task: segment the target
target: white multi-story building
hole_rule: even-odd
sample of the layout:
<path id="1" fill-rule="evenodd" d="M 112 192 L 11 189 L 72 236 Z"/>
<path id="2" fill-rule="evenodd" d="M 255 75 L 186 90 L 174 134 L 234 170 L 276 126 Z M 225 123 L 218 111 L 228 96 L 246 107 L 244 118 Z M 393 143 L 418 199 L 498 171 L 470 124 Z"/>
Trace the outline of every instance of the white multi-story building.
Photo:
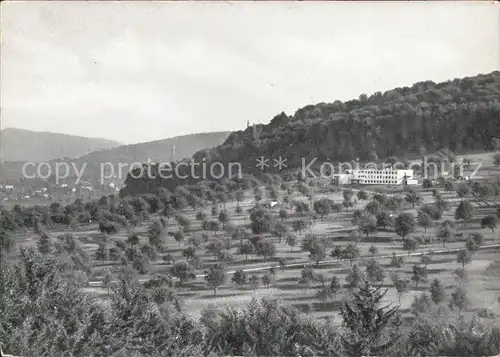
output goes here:
<path id="1" fill-rule="evenodd" d="M 350 182 L 358 184 L 370 184 L 393 185 L 414 185 L 418 183 L 418 181 L 414 179 L 414 175 L 413 170 L 400 170 L 386 169 L 382 170 L 368 169 L 362 169 L 358 170 L 354 170 L 347 172 L 350 176 Z"/>

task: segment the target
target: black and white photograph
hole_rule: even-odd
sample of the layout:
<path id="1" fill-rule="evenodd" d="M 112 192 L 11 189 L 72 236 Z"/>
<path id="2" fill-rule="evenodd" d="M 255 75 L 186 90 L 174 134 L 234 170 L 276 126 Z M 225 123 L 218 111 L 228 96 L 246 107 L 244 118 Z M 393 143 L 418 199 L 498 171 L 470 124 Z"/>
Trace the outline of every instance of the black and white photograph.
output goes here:
<path id="1" fill-rule="evenodd" d="M 500 3 L 485 1 L 5 1 L 0 4 L 0 357 L 364 357 L 500 357 Z"/>

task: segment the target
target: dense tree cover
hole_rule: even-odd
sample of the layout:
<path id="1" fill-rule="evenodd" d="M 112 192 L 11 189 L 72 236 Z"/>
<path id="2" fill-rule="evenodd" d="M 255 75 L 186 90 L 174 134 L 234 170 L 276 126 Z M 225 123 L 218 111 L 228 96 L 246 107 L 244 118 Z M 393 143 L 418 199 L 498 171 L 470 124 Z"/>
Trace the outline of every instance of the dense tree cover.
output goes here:
<path id="1" fill-rule="evenodd" d="M 70 262 L 60 256 L 50 255 L 43 256 L 33 250 L 21 250 L 20 263 L 2 269 L 0 304 L 0 339 L 3 344 L 3 349 L 19 355 L 30 356 L 95 356 L 146 355 L 155 355 L 160 354 L 171 356 L 199 354 L 200 349 L 197 345 L 201 340 L 201 332 L 196 330 L 196 325 L 169 304 L 156 305 L 150 292 L 139 285 L 129 270 L 125 270 L 118 276 L 118 280 L 111 284 L 110 309 L 105 309 L 83 290 L 72 274 L 74 267 Z"/>
<path id="2" fill-rule="evenodd" d="M 500 331 L 474 320 L 436 321 L 435 315 L 427 319 L 422 315 L 410 325 L 401 325 L 397 308 L 384 309 L 380 304 L 384 292 L 365 280 L 361 270 L 354 264 L 348 283 L 355 290 L 342 309 L 343 327 L 305 315 L 274 300 L 254 300 L 243 309 L 228 307 L 216 310 L 206 308 L 199 322 L 184 312 L 183 305 L 176 293 L 173 275 L 187 282 L 192 276 L 192 269 L 184 262 L 177 262 L 169 275 L 156 275 L 144 285 L 139 284 L 135 272 L 126 266 L 112 275 L 109 271 L 103 273 L 102 282 L 108 290 L 110 305 L 104 306 L 81 289 L 86 283 L 76 278 L 75 271 L 84 275 L 71 255 L 82 249 L 71 234 L 64 234 L 54 239 L 54 250 L 43 255 L 34 249 L 22 250 L 18 263 L 1 267 L 0 292 L 0 338 L 4 351 L 25 356 L 145 356 L 195 356 L 236 355 L 299 356 L 358 356 L 362 353 L 377 353 L 390 356 L 415 355 L 425 346 L 427 352 L 434 355 L 446 351 L 458 351 L 464 341 L 473 341 L 479 331 L 485 343 L 467 345 L 467 355 L 493 354 L 497 352 Z M 318 296 L 323 302 L 342 288 L 336 276 L 329 284 L 325 284 L 325 277 L 308 267 L 303 270 L 303 279 L 320 283 L 322 287 Z M 465 290 L 460 287 L 451 294 L 448 306 L 460 313 L 468 304 Z M 214 289 L 227 279 L 222 265 L 210 267 L 206 281 Z M 439 281 L 434 280 L 430 288 L 433 302 L 440 303 L 446 299 Z M 367 277 L 374 282 L 382 282 L 380 267 L 374 262 L 367 266 Z M 273 281 L 273 271 L 260 278 L 255 275 L 248 280 L 255 289 L 261 281 L 265 287 Z M 231 278 L 234 283 L 242 286 L 248 281 L 246 273 L 240 270 Z M 404 294 L 409 281 L 394 277 L 399 294 Z M 416 282 L 425 280 L 425 272 L 418 269 L 413 272 L 419 278 L 411 278 Z M 432 324 L 432 336 L 425 328 Z"/>
<path id="3" fill-rule="evenodd" d="M 227 178 L 228 165 L 232 162 L 241 163 L 243 173 L 258 173 L 255 163 L 256 157 L 287 157 L 287 168 L 301 168 L 303 157 L 308 163 L 316 157 L 318 165 L 325 161 L 334 162 L 350 161 L 356 158 L 367 161 L 377 157 L 387 157 L 404 155 L 408 153 L 425 154 L 444 148 L 457 152 L 468 150 L 491 150 L 495 147 L 493 137 L 500 137 L 500 100 L 500 72 L 496 71 L 489 74 L 437 83 L 431 81 L 419 82 L 410 87 L 395 88 L 384 93 L 377 92 L 363 100 L 352 100 L 345 102 L 321 103 L 300 108 L 292 117 L 282 113 L 273 118 L 268 125 L 257 125 L 260 134 L 256 137 L 252 128 L 232 133 L 223 144 L 210 150 L 198 151 L 193 157 L 197 163 L 206 158 L 208 166 L 216 161 L 224 164 Z M 163 179 L 158 175 L 152 179 L 145 177 L 135 179 L 129 174 L 122 196 L 147 192 L 155 193 L 160 186 L 173 190 L 178 184 L 191 184 L 198 180 L 190 175 L 190 167 L 184 167 L 179 176 L 188 174 L 186 179 L 176 178 Z M 159 170 L 155 165 L 151 171 L 155 173 Z M 194 171 L 201 177 L 200 168 Z M 140 176 L 139 170 L 134 176 Z"/>
<path id="4" fill-rule="evenodd" d="M 128 228 L 149 219 L 150 214 L 169 203 L 169 199 L 158 200 L 158 196 L 147 194 L 134 197 L 119 198 L 114 195 L 104 196 L 98 200 L 92 200 L 84 203 L 79 199 L 64 206 L 57 202 L 53 202 L 48 206 L 41 206 L 37 205 L 30 207 L 16 205 L 10 210 L 0 207 L 0 227 L 8 231 L 13 231 L 23 229 L 33 229 L 38 235 L 40 227 L 68 226 L 74 229 L 80 224 L 84 226 L 90 223 L 97 223 L 101 232 L 111 234 L 118 232 L 122 228 Z"/>
<path id="5" fill-rule="evenodd" d="M 230 307 L 217 311 L 208 311 L 202 319 L 207 329 L 207 333 L 211 338 L 208 346 L 220 355 L 284 356 L 316 355 L 321 356 L 340 356 L 339 349 L 340 345 L 337 332 L 334 327 L 307 317 L 301 314 L 294 308 L 286 307 L 271 300 L 264 300 L 260 302 L 253 300 L 244 310 L 237 310 Z"/>
<path id="6" fill-rule="evenodd" d="M 151 243 L 156 249 L 161 250 L 167 226 L 171 223 L 171 218 L 175 218 L 176 222 L 182 229 L 177 232 L 167 232 L 181 242 L 183 238 L 183 234 L 191 229 L 192 222 L 186 216 L 182 215 L 180 211 L 188 208 L 191 201 L 196 198 L 196 208 L 204 208 L 211 202 L 217 210 L 216 220 L 207 222 L 205 214 L 197 216 L 202 220 L 203 227 L 210 225 L 207 229 L 215 232 L 221 229 L 220 225 L 228 231 L 232 229 L 226 210 L 219 212 L 218 205 L 222 205 L 229 197 L 233 197 L 230 190 L 234 191 L 238 188 L 245 189 L 255 187 L 260 182 L 251 176 L 236 181 L 228 180 L 222 185 L 214 181 L 207 181 L 201 182 L 194 186 L 180 187 L 173 192 L 161 188 L 154 194 L 142 194 L 132 197 L 119 198 L 115 195 L 105 196 L 97 200 L 93 200 L 83 203 L 79 198 L 73 203 L 65 205 L 55 202 L 48 206 L 41 206 L 25 207 L 17 205 L 9 210 L 0 206 L 0 227 L 7 232 L 30 229 L 43 238 L 42 231 L 53 228 L 68 226 L 77 231 L 79 222 L 83 228 L 87 224 L 98 223 L 98 231 L 112 236 L 123 228 L 129 232 L 139 225 L 150 220 L 150 215 L 156 212 L 160 212 L 160 217 L 152 222 L 148 231 L 148 237 Z M 275 227 L 275 217 L 271 217 L 265 210 L 257 207 L 253 210 L 255 232 L 263 233 Z"/>

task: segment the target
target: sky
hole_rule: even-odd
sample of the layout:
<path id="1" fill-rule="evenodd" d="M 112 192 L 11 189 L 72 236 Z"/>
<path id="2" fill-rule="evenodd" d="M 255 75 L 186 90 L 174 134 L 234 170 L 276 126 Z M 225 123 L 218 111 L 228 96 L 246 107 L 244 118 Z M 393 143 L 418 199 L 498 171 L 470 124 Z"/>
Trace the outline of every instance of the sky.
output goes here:
<path id="1" fill-rule="evenodd" d="M 499 44 L 500 16 L 498 4 L 461 2 L 406 2 L 368 3 L 340 2 L 78 2 L 2 2 L 1 7 L 1 126 L 111 139 L 126 144 L 149 141 L 191 133 L 245 129 L 247 123 L 266 123 L 282 111 L 291 115 L 299 108 L 309 104 L 357 98 L 363 93 L 369 94 L 426 80 L 440 81 L 499 70 Z"/>

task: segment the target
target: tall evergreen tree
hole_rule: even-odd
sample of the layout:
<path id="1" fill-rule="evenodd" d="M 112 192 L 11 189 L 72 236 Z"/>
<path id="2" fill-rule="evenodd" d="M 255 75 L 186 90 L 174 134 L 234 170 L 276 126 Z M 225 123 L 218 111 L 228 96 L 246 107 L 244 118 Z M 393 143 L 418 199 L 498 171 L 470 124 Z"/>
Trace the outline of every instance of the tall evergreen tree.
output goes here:
<path id="1" fill-rule="evenodd" d="M 358 291 L 353 294 L 353 300 L 350 302 L 345 302 L 340 312 L 343 319 L 344 331 L 341 337 L 342 344 L 347 355 L 352 356 L 375 355 L 381 355 L 396 343 L 400 336 L 401 318 L 397 307 L 388 308 L 387 306 L 381 307 L 381 302 L 387 291 L 380 288 L 372 286 L 367 280 L 363 285 L 361 285 Z"/>

